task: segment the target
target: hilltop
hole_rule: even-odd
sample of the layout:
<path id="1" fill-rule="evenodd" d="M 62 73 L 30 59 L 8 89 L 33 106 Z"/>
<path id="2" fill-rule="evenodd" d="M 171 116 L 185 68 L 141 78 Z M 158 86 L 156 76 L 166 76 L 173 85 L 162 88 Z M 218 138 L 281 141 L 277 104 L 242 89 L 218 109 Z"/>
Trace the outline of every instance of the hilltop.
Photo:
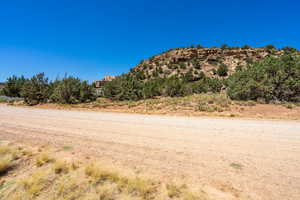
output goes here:
<path id="1" fill-rule="evenodd" d="M 267 57 L 283 55 L 287 51 L 299 54 L 297 50 L 292 48 L 286 47 L 280 50 L 277 49 L 271 45 L 261 48 L 252 48 L 248 46 L 231 48 L 224 45 L 220 48 L 204 48 L 200 46 L 196 47 L 192 47 L 171 49 L 158 55 L 156 55 L 140 62 L 137 66 L 131 69 L 131 73 L 138 75 L 142 79 L 147 80 L 159 77 L 163 78 L 167 78 L 175 75 L 181 77 L 185 74 L 189 73 L 195 80 L 198 77 L 203 77 L 203 74 L 209 77 L 226 77 L 233 73 L 239 68 L 247 65 L 247 64 L 262 60 Z"/>

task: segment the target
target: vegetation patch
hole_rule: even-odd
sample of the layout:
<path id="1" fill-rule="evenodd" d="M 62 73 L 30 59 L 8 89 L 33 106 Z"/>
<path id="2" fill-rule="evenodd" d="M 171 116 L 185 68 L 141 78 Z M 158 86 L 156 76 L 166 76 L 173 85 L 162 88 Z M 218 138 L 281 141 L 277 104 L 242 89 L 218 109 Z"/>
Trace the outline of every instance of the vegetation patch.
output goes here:
<path id="1" fill-rule="evenodd" d="M 5 166 L 9 166 L 12 161 L 17 168 L 5 167 L 5 170 L 10 170 L 13 175 L 13 179 L 5 174 L 1 174 L 5 184 L 0 183 L 0 199 L 20 199 L 43 200 L 52 200 L 56 199 L 61 200 L 94 200 L 98 199 L 105 200 L 124 200 L 128 199 L 155 200 L 159 200 L 163 199 L 168 200 L 176 199 L 193 200 L 204 200 L 209 198 L 199 190 L 199 193 L 191 193 L 187 185 L 166 184 L 154 179 L 143 177 L 140 172 L 139 175 L 134 173 L 129 175 L 105 165 L 96 161 L 91 161 L 90 163 L 68 162 L 57 158 L 48 152 L 33 153 L 31 157 L 26 154 L 22 154 L 23 151 L 32 151 L 23 148 L 11 147 L 0 144 L 0 155 L 9 155 L 13 152 L 17 152 L 21 157 L 17 160 L 7 160 Z M 26 165 L 19 167 L 26 159 Z M 36 168 L 37 162 L 40 163 Z M 27 169 L 23 170 L 24 166 Z"/>
<path id="2" fill-rule="evenodd" d="M 11 157 L 7 156 L 3 157 L 1 157 L 0 160 L 0 176 L 8 172 L 8 171 L 13 165 L 13 163 Z"/>
<path id="3" fill-rule="evenodd" d="M 232 163 L 229 165 L 233 168 L 238 169 L 242 169 L 243 167 L 241 164 L 237 163 Z"/>
<path id="4" fill-rule="evenodd" d="M 38 167 L 42 166 L 46 164 L 54 161 L 54 159 L 50 157 L 51 156 L 47 153 L 43 153 L 39 155 L 36 159 L 36 164 Z"/>
<path id="5" fill-rule="evenodd" d="M 63 146 L 63 149 L 66 150 L 72 150 L 74 148 L 71 146 Z"/>
<path id="6" fill-rule="evenodd" d="M 25 104 L 30 105 L 49 103 L 56 103 L 65 105 L 69 108 L 76 104 L 86 107 L 94 107 L 108 108 L 117 106 L 132 109 L 145 106 L 145 111 L 168 109 L 174 111 L 187 109 L 202 112 L 221 112 L 230 110 L 230 105 L 253 106 L 257 104 L 281 104 L 289 109 L 293 109 L 295 104 L 300 103 L 300 52 L 290 47 L 276 49 L 272 44 L 262 48 L 252 48 L 247 45 L 241 48 L 222 45 L 222 48 L 202 48 L 190 47 L 173 49 L 143 61 L 129 72 L 101 84 L 101 88 L 96 89 L 94 85 L 75 77 L 67 76 L 51 81 L 42 72 L 30 78 L 12 76 L 8 78 L 1 91 L 0 102 L 14 102 L 15 98 L 23 100 Z M 199 102 L 193 102 L 197 97 Z"/>

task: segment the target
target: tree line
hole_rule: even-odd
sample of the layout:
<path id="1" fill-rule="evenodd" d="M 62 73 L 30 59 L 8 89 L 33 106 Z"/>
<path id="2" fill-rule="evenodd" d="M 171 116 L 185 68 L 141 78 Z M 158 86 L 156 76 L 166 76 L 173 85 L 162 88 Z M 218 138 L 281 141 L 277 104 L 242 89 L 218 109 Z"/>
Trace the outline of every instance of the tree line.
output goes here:
<path id="1" fill-rule="evenodd" d="M 25 103 L 29 105 L 34 105 L 42 103 L 62 103 L 66 104 L 83 103 L 92 101 L 96 98 L 93 91 L 93 87 L 86 81 L 82 81 L 78 78 L 71 76 L 66 76 L 61 79 L 56 79 L 55 81 L 51 81 L 46 77 L 44 73 L 40 73 L 28 79 L 24 78 L 24 76 L 19 77 L 13 76 L 8 78 L 2 91 L 2 94 L 9 97 L 18 97 L 23 98 Z"/>
<path id="2" fill-rule="evenodd" d="M 237 68 L 235 72 L 227 78 L 221 77 L 216 78 L 208 77 L 202 72 L 196 78 L 187 73 L 183 76 L 174 76 L 167 78 L 160 78 L 160 77 L 145 81 L 140 71 L 124 74 L 109 82 L 105 83 L 102 89 L 103 96 L 115 100 L 138 100 L 152 98 L 159 96 L 167 96 L 171 97 L 184 96 L 201 93 L 215 93 L 226 92 L 229 97 L 234 100 L 247 100 L 262 101 L 267 103 L 278 102 L 300 102 L 300 56 L 293 54 L 285 54 L 278 57 L 268 57 L 260 61 L 249 64 L 247 66 Z M 70 76 L 65 76 L 64 78 L 51 81 L 46 77 L 44 73 L 40 73 L 29 79 L 13 76 L 8 79 L 2 92 L 5 95 L 11 97 L 19 97 L 24 98 L 25 103 L 31 105 L 48 102 L 69 104 L 91 102 L 96 99 L 93 86 L 86 81 L 82 81 L 78 78 Z M 219 73 L 225 73 L 227 69 L 221 69 Z"/>

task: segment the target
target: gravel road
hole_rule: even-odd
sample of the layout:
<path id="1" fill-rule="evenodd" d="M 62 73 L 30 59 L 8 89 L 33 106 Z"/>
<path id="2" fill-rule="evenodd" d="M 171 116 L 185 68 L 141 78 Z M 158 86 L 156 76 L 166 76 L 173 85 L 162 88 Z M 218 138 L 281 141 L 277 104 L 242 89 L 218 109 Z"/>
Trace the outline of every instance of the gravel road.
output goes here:
<path id="1" fill-rule="evenodd" d="M 117 161 L 127 166 L 162 174 L 162 176 L 180 176 L 189 177 L 198 184 L 209 185 L 231 194 L 236 198 L 247 196 L 256 200 L 264 199 L 277 200 L 295 200 L 300 199 L 300 121 L 295 121 L 230 119 L 216 118 L 199 118 L 110 113 L 75 111 L 52 110 L 31 108 L 14 107 L 0 104 L 0 139 L 7 139 L 20 142 L 29 142 L 35 144 L 49 143 L 56 145 L 68 145 L 81 152 L 85 152 Z"/>

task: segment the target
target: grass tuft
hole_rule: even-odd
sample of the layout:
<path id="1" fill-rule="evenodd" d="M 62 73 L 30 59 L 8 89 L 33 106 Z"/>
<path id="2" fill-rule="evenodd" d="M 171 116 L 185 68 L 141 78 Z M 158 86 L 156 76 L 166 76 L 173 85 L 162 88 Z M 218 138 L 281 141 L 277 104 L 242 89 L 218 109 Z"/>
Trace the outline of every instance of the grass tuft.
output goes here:
<path id="1" fill-rule="evenodd" d="M 67 162 L 65 161 L 55 161 L 54 166 L 53 164 L 53 169 L 56 174 L 67 173 L 69 172 L 69 167 Z"/>
<path id="2" fill-rule="evenodd" d="M 85 169 L 85 174 L 90 177 L 92 178 L 95 183 L 100 183 L 105 181 L 116 182 L 120 179 L 120 177 L 118 173 L 113 171 L 107 170 L 103 168 L 98 164 L 90 163 L 92 164 L 87 165 Z"/>
<path id="3" fill-rule="evenodd" d="M 229 165 L 233 168 L 238 169 L 242 169 L 242 165 L 238 163 L 232 163 Z"/>
<path id="4" fill-rule="evenodd" d="M 102 186 L 97 188 L 97 195 L 99 195 L 98 198 L 102 200 L 113 200 L 115 199 L 114 195 L 115 197 L 114 192 L 115 194 L 114 187 L 111 185 L 104 185 Z"/>
<path id="5" fill-rule="evenodd" d="M 156 184 L 152 181 L 150 180 L 142 179 L 137 177 L 132 179 L 127 179 L 126 183 L 124 186 L 124 180 L 126 180 L 124 177 L 123 180 L 123 190 L 124 188 L 127 192 L 127 193 L 132 195 L 133 196 L 138 196 L 145 200 L 152 199 L 156 196 L 153 196 L 156 194 L 157 188 Z"/>
<path id="6" fill-rule="evenodd" d="M 13 164 L 11 157 L 7 156 L 3 156 L 5 157 L 1 157 L 0 160 L 0 175 L 2 175 L 8 172 L 10 168 L 14 165 Z"/>
<path id="7" fill-rule="evenodd" d="M 172 184 L 167 184 L 167 187 L 166 185 L 168 196 L 171 198 L 180 198 L 183 192 L 187 187 L 186 185 L 182 185 L 180 186 Z"/>
<path id="8" fill-rule="evenodd" d="M 43 153 L 39 155 L 36 160 L 36 165 L 39 167 L 43 166 L 43 165 L 54 161 L 54 159 L 50 157 L 47 153 Z"/>
<path id="9" fill-rule="evenodd" d="M 30 176 L 25 178 L 20 181 L 21 185 L 25 191 L 27 195 L 31 198 L 40 194 L 48 181 L 48 177 L 49 178 L 45 172 L 41 170 L 39 170 Z"/>
<path id="10" fill-rule="evenodd" d="M 71 146 L 63 146 L 63 150 L 72 150 L 74 148 Z"/>

